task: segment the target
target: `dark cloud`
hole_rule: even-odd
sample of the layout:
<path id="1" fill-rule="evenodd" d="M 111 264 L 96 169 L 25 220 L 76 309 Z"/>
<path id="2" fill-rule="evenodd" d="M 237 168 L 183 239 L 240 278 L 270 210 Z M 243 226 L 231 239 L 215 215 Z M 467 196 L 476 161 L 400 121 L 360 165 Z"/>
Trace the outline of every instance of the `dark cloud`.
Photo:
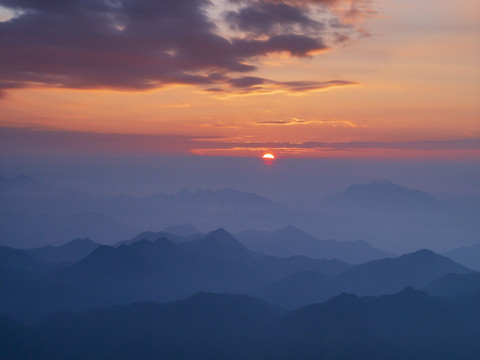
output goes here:
<path id="1" fill-rule="evenodd" d="M 0 0 L 0 5 L 15 10 L 19 15 L 8 21 L 0 22 L 0 89 L 6 89 L 37 85 L 74 88 L 102 88 L 142 90 L 156 88 L 168 84 L 195 84 L 216 90 L 222 85 L 239 83 L 232 74 L 247 73 L 255 70 L 255 59 L 270 53 L 285 52 L 298 57 L 308 56 L 315 52 L 328 49 L 322 31 L 324 24 L 312 19 L 304 7 L 307 1 L 247 1 L 238 11 L 227 16 L 234 20 L 234 26 L 241 31 L 252 31 L 261 36 L 253 37 L 240 33 L 235 38 L 228 38 L 220 34 L 217 26 L 207 14 L 206 9 L 213 4 L 206 0 Z M 330 4 L 330 1 L 316 1 L 315 4 Z"/>
<path id="2" fill-rule="evenodd" d="M 258 77 L 241 77 L 243 78 L 238 78 L 229 80 L 229 83 L 234 87 L 239 87 L 241 88 L 250 87 L 263 84 L 266 80 Z"/>
<path id="3" fill-rule="evenodd" d="M 233 11 L 227 12 L 225 16 L 227 21 L 231 24 L 232 29 L 236 29 L 257 35 L 284 33 L 294 31 L 296 27 L 304 32 L 311 33 L 322 30 L 324 26 L 323 23 L 316 21 L 309 17 L 307 11 L 303 8 L 293 6 L 283 3 L 258 2 L 242 8 L 237 11 Z"/>
<path id="4" fill-rule="evenodd" d="M 206 89 L 207 92 L 223 93 L 228 94 L 239 94 L 262 93 L 269 93 L 281 91 L 290 92 L 307 92 L 320 90 L 335 87 L 355 85 L 359 83 L 339 80 L 319 81 L 290 81 L 282 82 L 258 77 L 248 76 L 229 79 L 227 82 L 229 86 L 210 88 Z"/>

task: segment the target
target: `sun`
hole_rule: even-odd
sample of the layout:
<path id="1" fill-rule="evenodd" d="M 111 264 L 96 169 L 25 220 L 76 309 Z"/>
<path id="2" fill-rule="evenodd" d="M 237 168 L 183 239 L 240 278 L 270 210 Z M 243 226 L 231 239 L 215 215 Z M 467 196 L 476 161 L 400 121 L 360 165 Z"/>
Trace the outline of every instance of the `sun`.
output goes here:
<path id="1" fill-rule="evenodd" d="M 275 156 L 274 155 L 270 153 L 267 153 L 262 156 L 262 158 L 263 162 L 267 165 L 271 165 L 274 161 L 275 160 Z"/>

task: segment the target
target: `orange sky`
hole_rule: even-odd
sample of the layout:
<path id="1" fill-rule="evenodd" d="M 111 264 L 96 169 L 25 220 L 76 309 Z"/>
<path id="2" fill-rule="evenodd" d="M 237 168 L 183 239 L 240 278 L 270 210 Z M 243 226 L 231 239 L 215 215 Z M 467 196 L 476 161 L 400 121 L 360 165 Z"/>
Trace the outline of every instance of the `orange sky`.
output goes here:
<path id="1" fill-rule="evenodd" d="M 0 101 L 0 126 L 7 127 L 93 133 L 162 135 L 216 138 L 205 139 L 186 145 L 187 152 L 204 155 L 256 156 L 267 150 L 284 157 L 405 157 L 474 158 L 480 155 L 479 141 L 473 146 L 442 147 L 442 142 L 424 149 L 417 142 L 442 141 L 448 144 L 453 139 L 480 139 L 480 4 L 473 0 L 404 0 L 399 1 L 373 1 L 369 8 L 376 11 L 365 18 L 355 20 L 355 26 L 363 28 L 362 36 L 307 57 L 293 57 L 285 53 L 271 53 L 251 60 L 258 69 L 245 75 L 276 80 L 262 86 L 261 91 L 244 94 L 207 92 L 205 86 L 168 84 L 158 89 L 124 91 L 87 88 L 81 89 L 61 88 L 39 83 L 27 88 L 7 89 Z M 305 146 L 305 142 L 338 143 L 412 143 L 393 149 L 389 145 L 343 150 L 338 146 Z M 312 91 L 295 91 L 279 83 L 306 81 L 326 82 L 325 88 Z M 326 83 L 333 80 L 347 83 Z"/>

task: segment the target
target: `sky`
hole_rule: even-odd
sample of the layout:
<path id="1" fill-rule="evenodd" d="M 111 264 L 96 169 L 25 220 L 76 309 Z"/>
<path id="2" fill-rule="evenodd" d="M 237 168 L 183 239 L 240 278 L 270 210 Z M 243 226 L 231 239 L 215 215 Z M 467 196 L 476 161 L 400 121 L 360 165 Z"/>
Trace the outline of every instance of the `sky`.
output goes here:
<path id="1" fill-rule="evenodd" d="M 480 158 L 480 3 L 475 0 L 182 0 L 175 1 L 150 0 L 0 0 L 0 149 L 3 157 L 60 154 L 83 155 L 140 154 L 144 155 L 258 157 L 270 151 L 280 158 L 406 159 L 421 160 L 470 161 Z"/>

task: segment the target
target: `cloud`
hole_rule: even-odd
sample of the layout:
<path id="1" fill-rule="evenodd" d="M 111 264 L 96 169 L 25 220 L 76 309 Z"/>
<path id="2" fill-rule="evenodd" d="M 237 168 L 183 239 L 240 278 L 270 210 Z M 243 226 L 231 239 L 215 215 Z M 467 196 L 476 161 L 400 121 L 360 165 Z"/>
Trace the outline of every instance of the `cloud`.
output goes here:
<path id="1" fill-rule="evenodd" d="M 360 126 L 350 121 L 333 119 L 317 120 L 313 119 L 313 120 L 300 119 L 296 118 L 292 118 L 288 120 L 276 120 L 258 121 L 253 124 L 258 125 L 264 125 L 268 126 L 271 125 L 275 126 L 280 125 L 304 125 L 315 124 L 326 125 L 334 127 L 358 127 Z"/>
<path id="2" fill-rule="evenodd" d="M 256 77 L 246 76 L 244 77 L 229 79 L 225 85 L 205 89 L 206 92 L 221 94 L 236 95 L 261 94 L 269 94 L 282 92 L 291 93 L 304 93 L 325 90 L 330 88 L 348 86 L 358 85 L 358 83 L 349 81 L 338 80 L 320 81 L 290 81 L 282 82 Z"/>
<path id="3" fill-rule="evenodd" d="M 241 137 L 229 138 L 218 136 L 181 135 L 177 134 L 161 135 L 110 134 L 60 131 L 42 128 L 30 128 L 0 127 L 0 153 L 5 156 L 13 155 L 72 154 L 84 153 L 91 154 L 171 154 L 226 155 L 231 154 L 245 156 L 256 156 L 263 151 L 269 150 L 284 156 L 322 156 L 322 154 L 338 154 L 355 157 L 360 154 L 387 155 L 385 156 L 406 154 L 410 152 L 427 154 L 433 156 L 453 156 L 478 159 L 480 152 L 480 137 L 449 140 L 434 140 L 391 142 L 387 141 L 381 142 L 358 141 L 347 142 L 310 141 L 282 142 L 270 141 L 266 142 L 258 141 L 252 141 L 250 137 Z M 209 126 L 236 126 L 219 121 Z"/>
<path id="4" fill-rule="evenodd" d="M 236 30 L 243 31 L 250 34 L 255 35 L 275 34 L 296 31 L 304 33 L 312 33 L 322 31 L 325 26 L 322 22 L 317 21 L 311 18 L 305 8 L 287 4 L 288 3 L 271 3 L 266 1 L 264 2 L 255 2 L 236 11 L 230 11 L 225 14 L 226 21 L 230 24 L 231 28 Z"/>
<path id="5" fill-rule="evenodd" d="M 209 16 L 208 8 L 214 5 L 208 0 L 0 0 L 0 5 L 17 14 L 7 21 L 0 21 L 0 46 L 2 50 L 0 57 L 0 90 L 31 86 L 45 86 L 87 89 L 104 88 L 123 90 L 147 90 L 171 84 L 187 84 L 201 86 L 212 91 L 226 86 L 235 86 L 240 74 L 256 71 L 256 59 L 269 54 L 282 52 L 295 57 L 310 56 L 331 46 L 326 43 L 339 38 L 339 32 L 349 37 L 355 30 L 335 14 L 336 1 L 236 1 L 237 10 L 228 11 L 225 17 L 231 20 L 235 33 L 227 35 L 222 34 L 215 19 Z M 322 22 L 315 18 L 313 9 L 327 15 L 329 22 Z M 283 83 L 283 90 L 301 91 L 301 86 Z M 337 26 L 332 26 L 334 19 Z"/>

